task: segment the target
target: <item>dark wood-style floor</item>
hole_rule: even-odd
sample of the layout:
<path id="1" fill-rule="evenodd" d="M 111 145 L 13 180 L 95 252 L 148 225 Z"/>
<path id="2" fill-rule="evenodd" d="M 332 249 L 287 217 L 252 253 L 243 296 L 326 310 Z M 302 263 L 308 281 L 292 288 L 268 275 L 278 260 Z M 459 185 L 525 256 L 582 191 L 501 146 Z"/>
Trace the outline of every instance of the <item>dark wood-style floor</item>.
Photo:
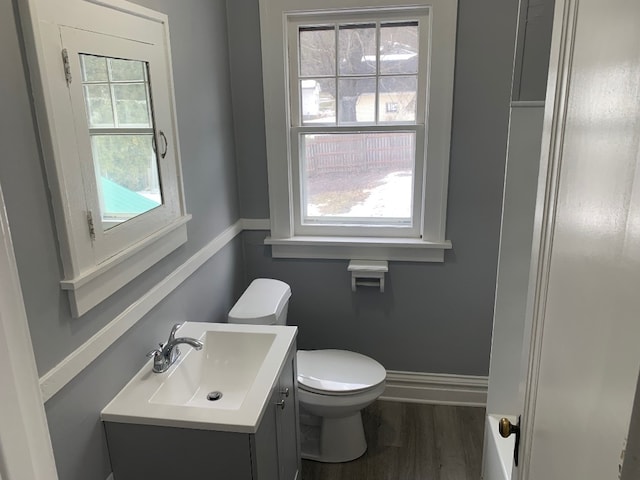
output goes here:
<path id="1" fill-rule="evenodd" d="M 363 411 L 363 420 L 368 449 L 364 456 L 351 462 L 340 464 L 328 464 L 302 460 L 302 480 L 476 480 L 480 477 L 485 409 L 481 408 L 414 404 L 382 401 L 378 401 Z"/>

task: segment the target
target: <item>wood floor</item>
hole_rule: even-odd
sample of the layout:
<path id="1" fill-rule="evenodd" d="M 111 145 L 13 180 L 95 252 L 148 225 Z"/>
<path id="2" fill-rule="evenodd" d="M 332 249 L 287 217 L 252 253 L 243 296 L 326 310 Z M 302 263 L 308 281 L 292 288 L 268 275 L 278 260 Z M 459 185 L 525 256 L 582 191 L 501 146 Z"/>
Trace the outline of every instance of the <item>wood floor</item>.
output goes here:
<path id="1" fill-rule="evenodd" d="M 413 404 L 383 401 L 378 401 L 363 411 L 363 420 L 368 449 L 364 456 L 354 461 L 342 464 L 327 464 L 304 460 L 302 466 L 302 480 L 476 480 L 480 478 L 485 409 L 481 408 Z"/>

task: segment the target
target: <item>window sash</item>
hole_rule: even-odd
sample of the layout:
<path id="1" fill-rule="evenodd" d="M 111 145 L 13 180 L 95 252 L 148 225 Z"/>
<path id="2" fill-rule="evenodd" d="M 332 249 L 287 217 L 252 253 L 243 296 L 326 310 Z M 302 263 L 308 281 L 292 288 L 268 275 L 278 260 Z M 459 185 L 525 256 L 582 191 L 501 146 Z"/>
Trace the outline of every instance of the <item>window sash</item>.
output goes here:
<path id="1" fill-rule="evenodd" d="M 287 38 L 288 42 L 289 110 L 289 151 L 291 175 L 290 186 L 292 197 L 293 235 L 319 236 L 326 235 L 334 236 L 389 237 L 420 238 L 423 229 L 425 185 L 427 103 L 429 86 L 428 77 L 430 64 L 429 23 L 428 9 L 423 8 L 396 10 L 382 14 L 375 13 L 315 15 L 292 17 L 288 25 Z M 350 132 L 415 132 L 415 151 L 411 216 L 410 224 L 389 219 L 377 222 L 375 218 L 368 222 L 364 219 L 334 218 L 305 223 L 303 217 L 304 192 L 300 135 L 312 133 L 345 133 Z M 301 80 L 315 78 L 350 78 L 354 76 L 338 74 L 338 38 L 340 25 L 350 23 L 372 23 L 376 25 L 376 48 L 379 52 L 380 25 L 401 20 L 418 21 L 418 51 L 420 61 L 417 74 L 416 111 L 415 121 L 378 122 L 379 104 L 378 79 L 383 78 L 405 76 L 398 74 L 380 74 L 379 53 L 375 74 L 361 75 L 357 77 L 376 79 L 375 112 L 374 122 L 362 122 L 350 124 L 338 124 L 338 98 L 336 98 L 336 123 L 303 123 L 300 84 Z M 334 26 L 336 38 L 336 63 L 334 75 L 300 76 L 300 28 L 308 26 Z"/>
<path id="2" fill-rule="evenodd" d="M 370 127 L 354 126 L 340 127 L 312 126 L 290 128 L 290 139 L 291 151 L 296 153 L 297 161 L 291 161 L 293 204 L 294 230 L 295 235 L 367 236 L 375 236 L 419 238 L 422 227 L 421 219 L 422 215 L 424 175 L 425 137 L 425 125 L 379 125 Z M 346 217 L 342 223 L 339 219 L 330 218 L 323 222 L 319 220 L 312 223 L 304 223 L 303 218 L 303 181 L 302 160 L 300 136 L 304 134 L 314 133 L 319 134 L 344 133 L 349 132 L 357 133 L 378 132 L 384 133 L 405 132 L 415 133 L 415 155 L 413 171 L 413 191 L 411 197 L 412 206 L 410 224 L 389 219 L 371 219 L 370 223 L 360 219 L 355 220 Z"/>
<path id="3" fill-rule="evenodd" d="M 428 10 L 423 8 L 400 9 L 382 14 L 366 13 L 315 15 L 293 17 L 289 22 L 287 34 L 288 50 L 287 64 L 289 83 L 289 121 L 291 127 L 306 125 L 302 120 L 302 108 L 300 86 L 300 80 L 311 79 L 348 79 L 358 77 L 375 79 L 376 84 L 375 109 L 375 122 L 358 122 L 357 125 L 368 125 L 389 124 L 406 125 L 426 123 L 429 82 L 428 82 L 430 63 L 430 28 Z M 393 23 L 408 20 L 418 22 L 418 43 L 419 66 L 417 74 L 416 115 L 414 122 L 378 122 L 379 95 L 378 88 L 378 79 L 405 76 L 405 74 L 380 73 L 379 49 L 380 43 L 380 25 L 389 22 Z M 363 24 L 368 23 L 376 25 L 376 49 L 378 53 L 376 72 L 369 74 L 340 75 L 338 63 L 338 44 L 339 26 L 352 23 Z M 300 75 L 300 41 L 299 32 L 300 28 L 313 26 L 326 27 L 335 27 L 336 42 L 335 71 L 334 75 Z M 343 126 L 338 123 L 338 98 L 336 98 L 336 123 L 327 123 L 323 125 L 334 125 Z"/>

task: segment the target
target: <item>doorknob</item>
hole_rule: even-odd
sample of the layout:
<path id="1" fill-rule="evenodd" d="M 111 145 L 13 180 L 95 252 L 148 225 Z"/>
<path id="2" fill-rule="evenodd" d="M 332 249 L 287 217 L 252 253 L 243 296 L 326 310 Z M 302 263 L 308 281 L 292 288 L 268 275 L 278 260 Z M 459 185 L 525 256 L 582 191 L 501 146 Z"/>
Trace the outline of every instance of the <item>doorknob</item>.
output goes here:
<path id="1" fill-rule="evenodd" d="M 518 424 L 515 425 L 511 423 L 509 419 L 503 417 L 499 421 L 498 429 L 500 434 L 503 438 L 507 438 L 513 434 L 515 434 L 514 457 L 514 463 L 517 468 L 519 461 L 519 451 L 520 429 L 519 422 L 520 424 L 520 417 L 518 417 Z"/>
<path id="2" fill-rule="evenodd" d="M 500 435 L 504 438 L 508 438 L 510 435 L 515 433 L 518 436 L 520 429 L 518 425 L 513 425 L 508 418 L 501 418 L 499 422 L 499 431 Z"/>

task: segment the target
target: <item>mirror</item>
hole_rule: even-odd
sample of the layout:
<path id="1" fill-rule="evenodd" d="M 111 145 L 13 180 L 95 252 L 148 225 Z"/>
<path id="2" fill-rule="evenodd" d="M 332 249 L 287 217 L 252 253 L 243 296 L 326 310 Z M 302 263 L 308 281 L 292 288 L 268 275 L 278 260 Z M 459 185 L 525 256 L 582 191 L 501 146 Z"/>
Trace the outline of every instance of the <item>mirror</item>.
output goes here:
<path id="1" fill-rule="evenodd" d="M 150 95 L 149 70 L 146 62 L 84 54 L 80 54 L 83 91 L 90 137 L 93 161 L 100 206 L 102 227 L 105 231 L 163 204 L 155 144 L 152 100 Z"/>

